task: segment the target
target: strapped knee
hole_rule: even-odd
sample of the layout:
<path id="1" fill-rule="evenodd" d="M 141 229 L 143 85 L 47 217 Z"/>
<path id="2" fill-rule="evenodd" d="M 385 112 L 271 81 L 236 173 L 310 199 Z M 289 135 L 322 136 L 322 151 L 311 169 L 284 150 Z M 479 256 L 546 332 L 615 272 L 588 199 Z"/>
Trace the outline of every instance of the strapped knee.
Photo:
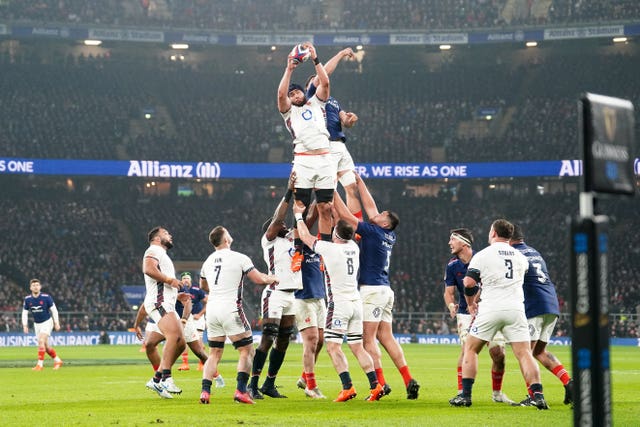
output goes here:
<path id="1" fill-rule="evenodd" d="M 225 344 L 224 341 L 208 341 L 208 344 L 210 348 L 223 348 Z"/>
<path id="2" fill-rule="evenodd" d="M 279 325 L 274 323 L 267 323 L 263 325 L 263 334 L 268 337 L 274 339 L 278 336 L 279 330 Z"/>
<path id="3" fill-rule="evenodd" d="M 278 337 L 284 339 L 289 339 L 289 337 L 295 333 L 295 327 L 293 326 L 282 329 L 280 329 L 278 333 Z"/>
<path id="4" fill-rule="evenodd" d="M 253 343 L 253 338 L 254 337 L 250 336 L 241 339 L 232 343 L 232 344 L 236 350 L 240 348 L 245 346 L 252 345 Z"/>

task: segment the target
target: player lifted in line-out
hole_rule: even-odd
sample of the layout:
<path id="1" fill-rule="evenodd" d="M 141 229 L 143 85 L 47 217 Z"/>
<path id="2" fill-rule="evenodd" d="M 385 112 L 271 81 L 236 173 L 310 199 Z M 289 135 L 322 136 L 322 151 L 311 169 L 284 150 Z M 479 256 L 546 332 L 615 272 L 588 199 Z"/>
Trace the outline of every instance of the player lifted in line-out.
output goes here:
<path id="1" fill-rule="evenodd" d="M 172 235 L 165 228 L 158 226 L 148 232 L 149 246 L 144 254 L 142 267 L 146 289 L 145 299 L 143 303 L 146 313 L 156 324 L 166 339 L 159 367 L 152 379 L 154 389 L 161 398 L 172 398 L 172 394 L 179 394 L 183 391 L 174 383 L 171 373 L 171 368 L 186 346 L 182 325 L 176 312 L 175 307 L 180 282 L 175 276 L 175 269 L 172 261 L 166 252 L 173 247 Z"/>
<path id="2" fill-rule="evenodd" d="M 362 210 L 358 194 L 356 180 L 354 172 L 355 166 L 352 158 L 345 144 L 347 138 L 342 128 L 352 128 L 358 120 L 358 116 L 353 112 L 343 110 L 338 100 L 331 95 L 326 102 L 326 124 L 331 144 L 331 156 L 336 164 L 337 176 L 345 191 L 347 205 L 352 213 L 362 220 Z M 323 67 L 330 77 L 340 62 L 346 58 L 354 59 L 354 51 L 350 48 L 344 48 L 326 62 Z M 308 78 L 306 88 L 306 98 L 309 99 L 315 94 L 319 81 L 318 75 L 314 74 Z"/>
<path id="3" fill-rule="evenodd" d="M 29 331 L 28 322 L 28 312 L 33 313 L 35 334 L 38 342 L 38 355 L 37 364 L 31 369 L 35 371 L 42 371 L 44 367 L 44 357 L 45 351 L 54 361 L 53 369 L 57 370 L 62 366 L 63 362 L 57 354 L 54 348 L 49 345 L 49 338 L 53 330 L 60 331 L 59 315 L 53 299 L 51 295 L 41 292 L 41 283 L 39 279 L 30 279 L 30 288 L 31 294 L 25 297 L 23 306 L 22 317 L 23 330 L 26 335 Z"/>
<path id="4" fill-rule="evenodd" d="M 189 345 L 188 337 L 189 339 L 188 329 L 194 329 L 199 341 L 201 350 L 205 354 L 204 359 L 199 358 L 198 370 L 202 370 L 203 364 L 207 357 L 202 340 L 205 326 L 205 314 L 207 298 L 207 293 L 197 285 L 193 285 L 192 280 L 191 272 L 183 272 L 180 276 L 182 286 L 179 292 L 184 292 L 190 296 L 192 307 L 191 314 L 188 318 L 188 322 L 185 328 L 185 337 Z M 185 349 L 181 356 L 182 358 L 182 363 L 178 369 L 181 371 L 190 370 L 188 359 L 188 351 Z M 176 309 L 179 315 L 182 316 L 183 310 L 183 305 L 179 298 L 176 304 Z M 196 355 L 199 355 L 194 349 L 195 344 L 189 346 Z"/>
<path id="5" fill-rule="evenodd" d="M 573 404 L 573 396 L 572 392 L 573 382 L 569 374 L 560 361 L 551 353 L 547 349 L 547 345 L 551 337 L 560 313 L 559 304 L 554 283 L 550 279 L 546 263 L 540 253 L 534 248 L 526 244 L 524 240 L 524 233 L 519 225 L 515 225 L 513 235 L 510 241 L 511 245 L 525 255 L 529 263 L 529 267 L 525 274 L 523 287 L 525 311 L 528 322 L 533 355 L 545 368 L 556 376 L 562 383 L 565 389 L 564 404 L 568 405 Z M 528 387 L 528 396 L 520 404 L 524 406 L 531 406 L 535 405 L 530 387 Z"/>
<path id="6" fill-rule="evenodd" d="M 464 289 L 463 280 L 466 274 L 469 263 L 474 253 L 472 247 L 474 239 L 471 231 L 466 228 L 457 228 L 450 231 L 449 246 L 453 257 L 447 263 L 444 280 L 445 284 L 444 301 L 449 311 L 451 318 L 457 319 L 457 327 L 461 345 L 461 352 L 457 363 L 458 394 L 462 394 L 462 362 L 464 355 L 464 346 L 472 319 L 467 309 L 467 304 L 464 295 Z M 503 335 L 499 332 L 488 344 L 489 351 L 492 361 L 491 375 L 492 381 L 492 401 L 510 404 L 516 403 L 508 398 L 502 390 L 502 386 L 505 369 L 505 343 Z M 456 304 L 456 290 L 458 295 Z"/>
<path id="7" fill-rule="evenodd" d="M 302 86 L 291 82 L 292 73 L 299 63 L 291 57 L 287 57 L 287 65 L 278 87 L 277 94 L 278 109 L 293 139 L 294 152 L 293 169 L 296 174 L 296 190 L 294 196 L 296 201 L 300 201 L 306 206 L 310 206 L 312 191 L 315 191 L 318 213 L 318 230 L 322 240 L 331 241 L 331 205 L 336 177 L 336 165 L 331 156 L 331 146 L 325 119 L 325 106 L 330 94 L 330 85 L 329 78 L 317 55 L 315 47 L 310 43 L 304 43 L 304 48 L 308 49 L 318 78 L 318 84 L 315 95 L 308 99 Z M 292 260 L 292 270 L 300 270 L 303 257 L 301 240 L 296 239 L 296 252 Z"/>
<path id="8" fill-rule="evenodd" d="M 342 390 L 333 402 L 343 402 L 355 398 L 357 394 L 352 382 L 346 357 L 341 348 L 344 338 L 367 376 L 370 386 L 370 393 L 366 400 L 377 401 L 384 395 L 383 387 L 378 381 L 372 358 L 362 345 L 362 317 L 363 305 L 358 291 L 359 247 L 352 239 L 355 229 L 344 220 L 339 220 L 333 230 L 332 242 L 322 241 L 311 235 L 302 216 L 306 206 L 296 202 L 293 209 L 300 236 L 304 244 L 311 248 L 323 258 L 327 288 L 328 303 L 325 330 L 325 338 L 327 351 L 342 383 Z"/>
<path id="9" fill-rule="evenodd" d="M 364 308 L 363 315 L 363 333 L 364 347 L 373 359 L 378 379 L 385 389 L 385 394 L 392 392 L 384 376 L 382 366 L 382 356 L 378 342 L 383 346 L 402 376 L 408 399 L 413 400 L 418 398 L 420 385 L 411 375 L 402 348 L 394 337 L 392 329 L 392 311 L 395 297 L 389 279 L 389 271 L 392 249 L 396 241 L 395 229 L 399 223 L 398 215 L 391 211 L 379 211 L 373 198 L 362 179 L 356 174 L 358 190 L 363 208 L 369 221 L 361 221 L 351 213 L 336 191 L 334 199 L 334 208 L 339 217 L 347 221 L 361 237 L 360 246 L 360 264 L 359 285 Z"/>
<path id="10" fill-rule="evenodd" d="M 263 394 L 273 398 L 287 398 L 276 390 L 275 381 L 276 377 L 282 365 L 291 337 L 295 330 L 295 321 L 294 292 L 302 287 L 301 271 L 293 272 L 291 268 L 291 260 L 294 249 L 294 242 L 293 230 L 288 228 L 285 221 L 293 191 L 296 173 L 292 172 L 288 184 L 287 192 L 278 205 L 272 217 L 264 223 L 261 244 L 263 251 L 263 255 L 269 274 L 279 277 L 279 282 L 271 284 L 263 290 L 261 299 L 262 321 L 262 336 L 253 360 L 252 374 L 248 390 L 252 399 L 263 399 Z M 269 363 L 266 379 L 262 387 L 258 387 L 259 378 L 268 355 Z"/>
<path id="11" fill-rule="evenodd" d="M 462 372 L 463 393 L 450 400 L 451 405 L 467 407 L 472 406 L 472 390 L 478 368 L 478 354 L 495 335 L 498 330 L 502 332 L 507 342 L 511 344 L 512 349 L 519 363 L 521 372 L 533 395 L 534 405 L 539 409 L 548 409 L 543 393 L 539 369 L 530 349 L 528 325 L 525 315 L 523 287 L 524 275 L 529 265 L 525 256 L 508 244 L 513 232 L 513 225 L 505 219 L 497 219 L 491 225 L 488 237 L 489 246 L 474 255 L 470 262 L 463 282 L 465 287 L 464 291 L 469 312 L 474 316 L 465 345 Z M 476 296 L 482 285 L 482 296 L 480 302 L 476 302 Z"/>
<path id="12" fill-rule="evenodd" d="M 233 400 L 242 403 L 251 404 L 255 403 L 248 394 L 247 388 L 254 352 L 252 331 L 244 311 L 243 302 L 243 283 L 245 275 L 254 283 L 262 285 L 270 285 L 278 282 L 278 278 L 258 271 L 247 256 L 231 249 L 233 240 L 227 229 L 221 226 L 215 226 L 209 234 L 209 240 L 215 249 L 204 262 L 201 271 L 201 284 L 205 289 L 209 289 L 209 298 L 206 306 L 207 334 L 210 353 L 203 370 L 200 403 L 209 404 L 212 380 L 224 350 L 225 339 L 229 338 L 232 344 L 239 352 L 239 358 L 237 366 L 237 385 Z"/>

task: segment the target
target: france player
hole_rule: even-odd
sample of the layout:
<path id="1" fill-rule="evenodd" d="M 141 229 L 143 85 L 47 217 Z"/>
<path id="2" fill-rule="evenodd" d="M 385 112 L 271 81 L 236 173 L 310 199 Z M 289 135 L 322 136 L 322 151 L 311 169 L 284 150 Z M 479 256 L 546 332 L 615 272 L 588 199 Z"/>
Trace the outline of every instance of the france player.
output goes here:
<path id="1" fill-rule="evenodd" d="M 54 361 L 54 370 L 58 370 L 62 366 L 63 362 L 57 354 L 55 350 L 49 344 L 49 337 L 54 329 L 59 332 L 60 328 L 58 312 L 53 299 L 49 294 L 41 293 L 41 284 L 40 280 L 35 278 L 30 280 L 30 288 L 31 294 L 25 297 L 23 306 L 22 317 L 23 330 L 26 335 L 29 331 L 28 322 L 28 312 L 33 313 L 35 334 L 38 341 L 38 358 L 36 366 L 31 369 L 35 371 L 42 371 L 45 351 Z"/>
<path id="2" fill-rule="evenodd" d="M 451 230 L 450 238 L 448 243 L 453 257 L 449 261 L 446 267 L 444 280 L 445 284 L 444 298 L 445 304 L 449 310 L 451 318 L 456 318 L 458 333 L 460 338 L 461 350 L 457 366 L 458 388 L 458 394 L 462 393 L 462 362 L 464 355 L 464 346 L 472 319 L 467 309 L 467 304 L 464 295 L 464 289 L 463 280 L 467 272 L 468 265 L 474 253 L 472 246 L 474 240 L 471 231 L 465 228 L 458 228 Z M 488 343 L 489 350 L 492 361 L 491 375 L 492 379 L 492 401 L 510 404 L 515 403 L 502 392 L 502 386 L 505 369 L 505 341 L 503 335 L 498 332 L 494 338 Z M 458 303 L 456 303 L 456 290 L 458 294 Z"/>
<path id="3" fill-rule="evenodd" d="M 511 245 L 525 255 L 529 263 L 529 267 L 525 274 L 523 287 L 524 293 L 525 313 L 528 320 L 531 339 L 531 348 L 534 356 L 541 364 L 561 381 L 565 390 L 564 405 L 573 404 L 572 387 L 573 383 L 569 374 L 560 361 L 546 349 L 560 313 L 558 300 L 554 283 L 550 279 L 545 260 L 537 250 L 524 242 L 524 234 L 520 225 L 515 225 L 513 235 L 510 241 Z M 520 404 L 526 406 L 532 406 L 531 389 L 529 395 Z"/>
<path id="4" fill-rule="evenodd" d="M 295 292 L 295 303 L 296 323 L 303 342 L 303 372 L 296 385 L 303 390 L 309 398 L 324 399 L 325 397 L 318 388 L 315 376 L 315 366 L 319 354 L 324 344 L 324 330 L 326 319 L 326 294 L 324 278 L 324 274 L 320 266 L 321 262 L 320 256 L 307 246 L 303 244 L 303 259 L 301 270 L 303 289 Z M 309 210 L 313 213 L 307 216 L 305 224 L 309 227 L 315 220 L 311 217 L 317 212 L 312 206 Z"/>
<path id="5" fill-rule="evenodd" d="M 199 287 L 192 284 L 192 277 L 190 272 L 183 272 L 180 277 L 182 286 L 179 291 L 190 295 L 192 310 L 184 329 L 185 337 L 189 346 L 195 354 L 200 360 L 198 370 L 202 370 L 203 365 L 207 358 L 202 341 L 203 334 L 205 326 L 205 306 L 207 299 L 207 293 Z M 186 349 L 182 354 L 182 363 L 178 370 L 183 371 L 190 369 L 188 361 L 188 352 Z M 179 299 L 176 303 L 176 310 L 179 316 L 182 316 L 184 307 Z M 194 332 L 197 336 L 199 346 L 195 342 L 189 342 L 189 338 Z"/>
<path id="6" fill-rule="evenodd" d="M 363 208 L 369 218 L 368 222 L 361 221 L 351 213 L 336 191 L 334 198 L 334 207 L 339 217 L 355 228 L 355 232 L 361 236 L 360 268 L 359 285 L 364 308 L 363 316 L 364 346 L 373 359 L 378 379 L 385 389 L 385 394 L 389 394 L 391 390 L 384 377 L 381 360 L 382 356 L 377 341 L 381 344 L 390 357 L 402 376 L 407 394 L 407 399 L 417 399 L 420 385 L 411 375 L 402 348 L 395 339 L 392 329 L 392 311 L 394 303 L 394 293 L 389 282 L 389 269 L 392 250 L 396 240 L 395 229 L 399 222 L 398 214 L 391 211 L 379 212 L 375 201 L 361 178 L 356 174 L 358 190 Z"/>

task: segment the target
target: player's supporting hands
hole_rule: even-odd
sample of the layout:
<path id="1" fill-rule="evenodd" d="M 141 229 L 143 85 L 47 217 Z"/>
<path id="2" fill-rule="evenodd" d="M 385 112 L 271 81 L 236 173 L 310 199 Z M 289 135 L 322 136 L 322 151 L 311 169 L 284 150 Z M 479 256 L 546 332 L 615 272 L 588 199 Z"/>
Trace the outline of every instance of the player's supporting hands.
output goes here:
<path id="1" fill-rule="evenodd" d="M 288 184 L 288 190 L 291 190 L 295 192 L 295 183 L 297 176 L 295 171 L 292 171 L 289 177 Z"/>
<path id="2" fill-rule="evenodd" d="M 303 214 L 306 208 L 303 202 L 299 200 L 296 200 L 293 205 L 292 207 L 294 214 L 298 213 Z"/>
<path id="3" fill-rule="evenodd" d="M 54 323 L 54 327 L 55 331 L 60 331 L 61 328 L 59 323 Z"/>
<path id="4" fill-rule="evenodd" d="M 29 327 L 27 326 L 23 326 L 23 332 L 26 334 L 30 333 L 29 332 Z"/>

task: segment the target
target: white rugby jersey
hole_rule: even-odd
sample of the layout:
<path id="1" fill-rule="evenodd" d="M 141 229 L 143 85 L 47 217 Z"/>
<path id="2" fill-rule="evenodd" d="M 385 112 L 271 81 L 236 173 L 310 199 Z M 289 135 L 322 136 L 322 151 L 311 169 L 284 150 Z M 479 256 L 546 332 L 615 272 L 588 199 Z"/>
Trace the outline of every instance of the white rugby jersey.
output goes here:
<path id="1" fill-rule="evenodd" d="M 212 302 L 219 306 L 221 302 L 235 304 L 242 301 L 243 281 L 246 274 L 254 269 L 254 265 L 248 256 L 227 248 L 214 251 L 203 264 L 200 274 L 202 278 L 206 279 L 209 286 L 209 291 L 208 302 Z"/>
<path id="2" fill-rule="evenodd" d="M 355 300 L 361 299 L 358 288 L 359 255 L 360 251 L 358 245 L 352 240 L 344 244 L 338 244 L 332 242 L 317 240 L 312 250 L 322 256 L 326 271 L 329 277 L 327 281 L 327 293 L 330 299 Z"/>
<path id="3" fill-rule="evenodd" d="M 326 121 L 325 102 L 320 101 L 315 94 L 302 106 L 291 105 L 289 111 L 281 114 L 285 122 L 286 126 L 293 138 L 294 152 L 299 153 L 323 148 L 330 149 L 329 133 L 326 126 Z"/>
<path id="4" fill-rule="evenodd" d="M 145 305 L 154 304 L 165 302 L 170 305 L 174 306 L 177 298 L 178 290 L 168 284 L 159 282 L 144 273 L 146 292 L 144 303 Z M 175 271 L 174 266 L 164 247 L 157 245 L 150 245 L 148 249 L 145 251 L 143 260 L 149 257 L 157 260 L 159 270 L 169 278 L 175 278 Z"/>
<path id="5" fill-rule="evenodd" d="M 264 260 L 267 266 L 269 274 L 277 276 L 280 282 L 273 288 L 280 290 L 295 290 L 302 289 L 302 280 L 301 271 L 293 272 L 291 269 L 291 260 L 295 250 L 294 243 L 293 231 L 291 231 L 283 238 L 278 236 L 270 242 L 264 233 L 261 239 L 261 244 L 263 251 Z"/>
<path id="6" fill-rule="evenodd" d="M 481 301 L 479 305 L 484 309 L 516 309 L 524 311 L 524 295 L 523 286 L 524 276 L 529 266 L 528 260 L 522 253 L 505 242 L 496 242 L 475 254 L 469 263 L 467 275 L 475 273 L 479 274 L 481 283 Z"/>

